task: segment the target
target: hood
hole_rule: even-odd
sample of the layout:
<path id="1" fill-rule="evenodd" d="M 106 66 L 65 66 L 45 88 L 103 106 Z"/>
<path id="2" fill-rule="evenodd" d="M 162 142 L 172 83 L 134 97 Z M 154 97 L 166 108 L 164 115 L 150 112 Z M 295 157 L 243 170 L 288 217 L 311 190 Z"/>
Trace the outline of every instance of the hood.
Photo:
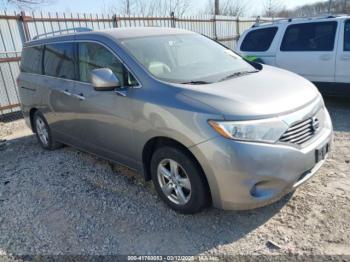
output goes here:
<path id="1" fill-rule="evenodd" d="M 318 98 L 320 95 L 317 89 L 312 83 L 298 75 L 288 71 L 269 66 L 264 65 L 262 70 L 258 72 L 216 83 L 204 85 L 183 85 L 183 95 L 188 96 L 218 110 L 220 114 L 224 115 L 225 119 L 230 120 L 257 119 L 274 116 L 294 111 L 308 104 Z"/>

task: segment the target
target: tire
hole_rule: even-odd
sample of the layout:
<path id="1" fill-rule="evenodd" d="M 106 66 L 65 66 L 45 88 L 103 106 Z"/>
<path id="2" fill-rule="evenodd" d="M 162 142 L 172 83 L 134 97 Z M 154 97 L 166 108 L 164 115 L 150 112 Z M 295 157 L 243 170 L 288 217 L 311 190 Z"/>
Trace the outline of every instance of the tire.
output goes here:
<path id="1" fill-rule="evenodd" d="M 45 118 L 41 112 L 37 111 L 34 113 L 33 120 L 33 125 L 36 136 L 41 147 L 47 150 L 54 150 L 62 147 L 64 145 L 53 140 L 51 130 Z"/>
<path id="2" fill-rule="evenodd" d="M 210 201 L 210 195 L 208 186 L 203 173 L 198 165 L 193 159 L 191 155 L 178 147 L 165 146 L 157 149 L 152 156 L 151 163 L 151 174 L 154 185 L 159 195 L 162 199 L 169 207 L 177 212 L 185 214 L 192 214 L 197 213 L 207 207 Z"/>

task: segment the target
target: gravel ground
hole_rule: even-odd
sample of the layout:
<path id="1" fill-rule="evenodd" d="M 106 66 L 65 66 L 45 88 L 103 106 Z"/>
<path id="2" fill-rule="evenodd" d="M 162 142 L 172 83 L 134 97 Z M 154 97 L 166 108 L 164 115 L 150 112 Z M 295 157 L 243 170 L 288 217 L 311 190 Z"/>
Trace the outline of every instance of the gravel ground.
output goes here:
<path id="1" fill-rule="evenodd" d="M 69 147 L 50 152 L 40 148 L 35 138 L 25 126 L 22 120 L 0 125 L 0 138 L 4 138 L 8 141 L 0 143 L 0 255 L 55 255 L 59 254 L 82 255 L 134 254 L 193 255 L 203 254 L 216 256 L 234 254 L 350 254 L 350 102 L 335 100 L 328 100 L 327 105 L 331 113 L 335 130 L 335 143 L 331 157 L 315 177 L 296 191 L 273 205 L 255 210 L 240 212 L 218 210 L 211 208 L 199 214 L 188 216 L 177 214 L 166 207 L 157 195 L 151 183 L 145 183 L 133 172 Z"/>

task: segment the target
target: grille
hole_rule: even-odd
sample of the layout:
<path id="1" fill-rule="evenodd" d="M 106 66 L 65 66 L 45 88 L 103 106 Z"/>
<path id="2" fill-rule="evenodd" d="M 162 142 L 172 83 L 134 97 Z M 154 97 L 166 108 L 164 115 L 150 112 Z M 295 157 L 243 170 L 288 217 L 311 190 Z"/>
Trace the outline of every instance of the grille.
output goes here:
<path id="1" fill-rule="evenodd" d="M 319 125 L 319 120 L 316 118 L 310 118 L 305 120 L 304 120 L 293 125 L 284 133 L 280 139 L 281 142 L 287 143 L 291 143 L 295 144 L 300 145 L 308 141 L 314 136 Z"/>

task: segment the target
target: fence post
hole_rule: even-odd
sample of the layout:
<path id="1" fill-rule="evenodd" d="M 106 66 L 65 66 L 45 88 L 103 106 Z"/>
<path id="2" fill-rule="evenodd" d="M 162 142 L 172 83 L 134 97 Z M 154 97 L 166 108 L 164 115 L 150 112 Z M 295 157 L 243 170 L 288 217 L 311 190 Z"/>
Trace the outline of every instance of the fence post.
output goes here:
<path id="1" fill-rule="evenodd" d="M 173 11 L 170 13 L 171 19 L 171 27 L 174 28 L 176 27 L 176 20 L 174 12 Z"/>
<path id="2" fill-rule="evenodd" d="M 114 28 L 118 28 L 118 19 L 116 13 L 115 16 L 114 14 L 112 18 L 113 22 L 113 26 Z"/>
<path id="3" fill-rule="evenodd" d="M 20 16 L 20 20 L 22 23 L 22 27 L 23 33 L 25 37 L 25 41 L 27 41 L 31 40 L 31 38 L 28 26 L 27 21 L 26 15 L 24 11 L 21 11 Z"/>
<path id="4" fill-rule="evenodd" d="M 216 16 L 215 13 L 212 20 L 213 22 L 213 35 L 215 40 L 217 40 L 218 39 L 217 34 L 216 20 Z"/>
<path id="5" fill-rule="evenodd" d="M 237 16 L 236 23 L 236 37 L 235 41 L 237 41 L 239 39 L 240 35 L 240 21 L 239 16 Z"/>

